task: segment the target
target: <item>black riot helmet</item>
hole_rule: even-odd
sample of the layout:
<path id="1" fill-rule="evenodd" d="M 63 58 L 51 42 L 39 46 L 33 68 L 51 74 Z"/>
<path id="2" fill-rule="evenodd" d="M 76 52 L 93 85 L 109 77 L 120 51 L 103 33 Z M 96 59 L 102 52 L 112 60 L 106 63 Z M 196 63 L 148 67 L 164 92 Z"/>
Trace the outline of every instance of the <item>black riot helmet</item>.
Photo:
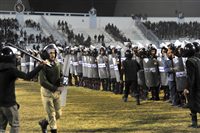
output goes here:
<path id="1" fill-rule="evenodd" d="M 200 44 L 197 42 L 193 42 L 193 44 L 195 47 L 197 54 L 200 50 Z"/>
<path id="2" fill-rule="evenodd" d="M 121 49 L 117 49 L 117 53 L 120 57 L 121 55 Z"/>
<path id="3" fill-rule="evenodd" d="M 93 49 L 92 53 L 95 58 L 98 54 L 98 52 L 96 48 L 94 49 Z"/>
<path id="4" fill-rule="evenodd" d="M 156 56 L 157 50 L 154 46 L 152 46 L 150 47 L 149 48 L 150 53 L 151 55 L 151 51 L 154 50 L 155 50 L 155 54 Z"/>
<path id="5" fill-rule="evenodd" d="M 125 57 L 129 59 L 131 59 L 133 56 L 133 52 L 129 49 L 128 48 L 125 52 Z"/>
<path id="6" fill-rule="evenodd" d="M 107 54 L 112 54 L 112 50 L 109 45 L 107 48 Z"/>
<path id="7" fill-rule="evenodd" d="M 167 48 L 163 46 L 161 49 L 161 54 L 164 49 L 166 51 L 163 53 L 167 53 L 168 49 Z"/>
<path id="8" fill-rule="evenodd" d="M 171 43 L 168 45 L 168 49 L 173 50 L 171 51 L 175 51 L 176 47 L 173 43 Z"/>
<path id="9" fill-rule="evenodd" d="M 117 53 L 117 49 L 114 47 L 113 46 L 112 51 L 114 50 L 114 53 Z"/>
<path id="10" fill-rule="evenodd" d="M 15 63 L 15 55 L 13 51 L 10 47 L 4 47 L 1 52 L 0 58 L 0 62 L 9 63 Z"/>
<path id="11" fill-rule="evenodd" d="M 184 48 L 183 53 L 184 58 L 185 57 L 189 57 L 194 56 L 196 51 L 195 46 L 191 43 L 187 43 Z"/>
<path id="12" fill-rule="evenodd" d="M 138 46 L 135 46 L 133 49 L 135 55 L 139 54 L 138 53 L 137 48 L 138 50 Z"/>
<path id="13" fill-rule="evenodd" d="M 146 56 L 147 52 L 145 48 L 141 48 L 140 51 L 140 56 Z"/>
<path id="14" fill-rule="evenodd" d="M 102 50 L 103 51 L 103 55 L 105 55 L 106 51 L 105 53 L 105 49 L 106 48 L 102 47 L 100 49 L 100 55 Z"/>
<path id="15" fill-rule="evenodd" d="M 132 44 L 130 42 L 125 46 L 130 48 L 128 49 L 131 49 Z"/>
<path id="16" fill-rule="evenodd" d="M 107 54 L 112 54 L 112 49 L 111 51 L 110 47 L 108 47 L 107 52 Z"/>
<path id="17" fill-rule="evenodd" d="M 42 49 L 42 50 L 40 54 L 41 58 L 44 60 L 49 59 L 50 58 L 49 54 L 51 49 L 54 49 L 55 51 L 55 58 L 56 58 L 58 50 L 55 44 L 50 44 L 46 46 Z"/>

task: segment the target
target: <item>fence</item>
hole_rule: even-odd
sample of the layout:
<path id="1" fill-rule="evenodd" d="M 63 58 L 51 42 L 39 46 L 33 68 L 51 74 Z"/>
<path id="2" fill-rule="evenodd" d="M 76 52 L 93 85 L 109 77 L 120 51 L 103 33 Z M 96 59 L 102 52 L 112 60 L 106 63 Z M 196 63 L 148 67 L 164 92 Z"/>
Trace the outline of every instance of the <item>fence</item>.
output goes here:
<path id="1" fill-rule="evenodd" d="M 41 26 L 48 32 L 54 36 L 54 38 L 58 40 L 58 42 L 59 40 L 61 44 L 64 44 L 65 42 L 68 43 L 68 40 L 66 36 L 64 35 L 66 34 L 63 34 L 57 30 L 58 29 L 52 28 L 54 27 L 50 25 L 48 21 L 43 17 L 45 16 L 41 16 Z"/>
<path id="2" fill-rule="evenodd" d="M 56 12 L 38 12 L 32 11 L 34 12 L 26 11 L 25 10 L 24 15 L 42 15 L 46 16 L 49 15 L 47 16 L 53 15 L 68 16 L 81 16 L 88 17 L 89 15 L 89 13 L 70 13 Z M 17 13 L 14 11 L 6 11 L 0 10 L 0 14 L 7 14 L 14 15 Z"/>

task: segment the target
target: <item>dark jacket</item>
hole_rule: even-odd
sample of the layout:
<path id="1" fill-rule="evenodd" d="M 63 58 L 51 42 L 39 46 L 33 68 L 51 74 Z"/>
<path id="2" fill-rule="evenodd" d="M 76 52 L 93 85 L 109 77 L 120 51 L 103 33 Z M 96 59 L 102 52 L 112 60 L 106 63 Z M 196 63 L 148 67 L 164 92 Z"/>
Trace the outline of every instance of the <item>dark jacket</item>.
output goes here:
<path id="1" fill-rule="evenodd" d="M 13 64 L 9 63 L 0 63 L 0 107 L 10 107 L 18 103 L 16 102 L 15 89 L 15 82 L 17 78 L 23 78 L 21 79 L 29 80 L 33 78 L 33 77 L 43 68 L 39 66 L 35 69 L 29 73 L 27 73 L 27 74 L 23 72 L 18 70 Z"/>
<path id="2" fill-rule="evenodd" d="M 137 80 L 137 72 L 141 69 L 140 66 L 136 60 L 128 59 L 127 59 L 123 61 L 122 64 L 120 74 L 121 72 L 120 76 L 120 80 L 123 80 L 123 73 L 125 73 L 125 79 L 126 81 L 133 80 Z"/>
<path id="3" fill-rule="evenodd" d="M 45 67 L 41 70 L 39 74 L 40 76 L 40 82 L 41 86 L 50 91 L 54 93 L 60 85 L 60 80 L 63 75 L 63 73 L 58 62 L 55 61 L 55 66 L 54 64 L 51 68 L 49 67 Z M 47 59 L 46 62 L 50 64 L 50 63 Z"/>
<path id="4" fill-rule="evenodd" d="M 188 84 L 186 88 L 189 90 L 190 94 L 190 98 L 189 105 L 191 110 L 193 111 L 200 112 L 200 81 L 199 83 L 200 79 L 200 59 L 199 59 L 196 57 L 191 57 L 186 61 L 187 77 Z"/>

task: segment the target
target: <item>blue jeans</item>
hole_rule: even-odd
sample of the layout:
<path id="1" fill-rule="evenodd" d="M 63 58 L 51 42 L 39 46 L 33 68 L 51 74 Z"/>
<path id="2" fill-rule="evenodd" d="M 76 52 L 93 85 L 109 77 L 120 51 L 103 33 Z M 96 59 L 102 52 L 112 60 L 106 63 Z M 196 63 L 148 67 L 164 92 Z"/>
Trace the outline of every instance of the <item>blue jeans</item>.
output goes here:
<path id="1" fill-rule="evenodd" d="M 169 83 L 169 88 L 172 102 L 172 106 L 173 105 L 177 104 L 175 103 L 176 99 L 175 100 L 176 92 L 176 85 L 174 81 L 168 81 Z"/>

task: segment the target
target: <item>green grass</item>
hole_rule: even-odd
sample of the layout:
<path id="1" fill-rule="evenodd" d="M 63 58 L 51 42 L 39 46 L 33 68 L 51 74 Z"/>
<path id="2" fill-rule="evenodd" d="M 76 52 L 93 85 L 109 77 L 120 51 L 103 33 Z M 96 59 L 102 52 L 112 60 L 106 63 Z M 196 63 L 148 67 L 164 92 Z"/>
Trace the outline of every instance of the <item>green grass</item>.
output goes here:
<path id="1" fill-rule="evenodd" d="M 122 101 L 122 95 L 116 95 L 111 92 L 99 91 L 91 90 L 86 88 L 78 87 L 68 87 L 67 101 L 66 106 L 62 108 L 62 114 L 61 118 L 57 121 L 58 129 L 58 133 L 77 132 L 108 132 L 106 133 L 115 132 L 127 132 L 134 133 L 132 132 L 149 133 L 164 133 L 181 132 L 179 133 L 188 132 L 193 132 L 195 133 L 200 132 L 200 129 L 193 129 L 187 127 L 191 122 L 190 112 L 189 109 L 184 109 L 176 107 L 171 107 L 172 104 L 161 101 L 141 101 L 141 105 L 139 106 L 136 105 L 135 99 L 129 96 L 127 104 Z M 17 101 L 21 106 L 19 110 L 21 127 L 20 128 L 20 133 L 41 133 L 40 125 L 39 127 L 38 121 L 45 118 L 46 116 L 41 100 L 40 87 L 39 83 L 18 80 L 16 83 L 16 89 Z M 9 133 L 10 126 L 8 125 L 6 133 Z M 160 97 L 163 97 L 163 91 L 161 91 Z M 49 126 L 48 131 L 50 132 Z"/>

